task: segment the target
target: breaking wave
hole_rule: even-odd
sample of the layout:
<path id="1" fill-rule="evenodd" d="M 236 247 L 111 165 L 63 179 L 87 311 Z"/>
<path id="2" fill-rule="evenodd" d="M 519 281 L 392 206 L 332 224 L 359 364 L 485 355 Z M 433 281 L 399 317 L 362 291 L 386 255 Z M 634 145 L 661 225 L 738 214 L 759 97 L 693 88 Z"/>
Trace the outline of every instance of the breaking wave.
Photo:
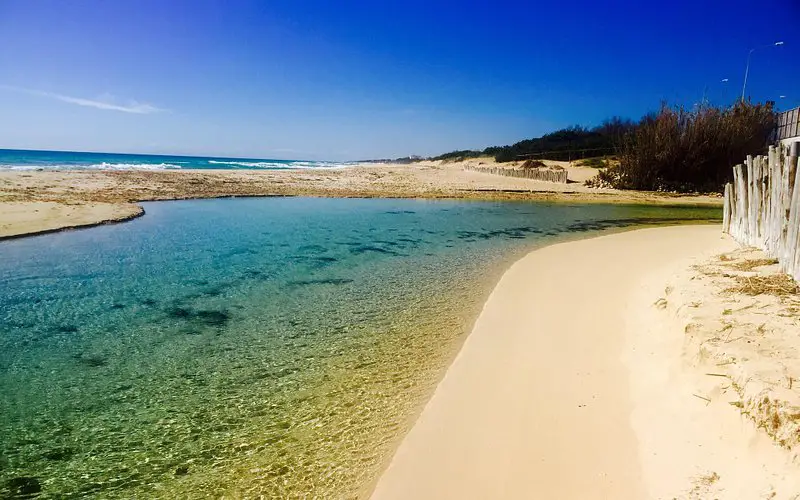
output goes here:
<path id="1" fill-rule="evenodd" d="M 322 162 L 306 161 L 230 161 L 208 160 L 208 163 L 214 165 L 226 165 L 230 167 L 236 167 L 256 169 L 295 169 L 318 168 L 342 168 L 352 165 L 347 163 Z"/>
<path id="2" fill-rule="evenodd" d="M 156 170 L 181 169 L 181 165 L 169 163 L 111 163 L 104 162 L 93 164 L 50 164 L 46 165 L 34 164 L 12 165 L 4 165 L 0 164 L 0 168 L 15 170 Z"/>

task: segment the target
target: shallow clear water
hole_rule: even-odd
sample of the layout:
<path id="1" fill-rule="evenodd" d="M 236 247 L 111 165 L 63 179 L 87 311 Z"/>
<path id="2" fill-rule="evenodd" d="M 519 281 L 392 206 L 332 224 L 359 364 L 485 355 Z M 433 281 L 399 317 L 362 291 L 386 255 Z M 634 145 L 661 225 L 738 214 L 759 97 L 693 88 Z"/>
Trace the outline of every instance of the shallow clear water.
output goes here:
<path id="1" fill-rule="evenodd" d="M 718 210 L 586 205 L 368 199 L 254 198 L 145 203 L 146 216 L 127 223 L 0 242 L 0 497 L 40 489 L 41 498 L 101 497 L 105 498 L 302 497 L 353 497 L 365 491 L 445 369 L 502 270 L 513 259 L 537 245 L 591 231 L 679 219 L 718 218 Z"/>

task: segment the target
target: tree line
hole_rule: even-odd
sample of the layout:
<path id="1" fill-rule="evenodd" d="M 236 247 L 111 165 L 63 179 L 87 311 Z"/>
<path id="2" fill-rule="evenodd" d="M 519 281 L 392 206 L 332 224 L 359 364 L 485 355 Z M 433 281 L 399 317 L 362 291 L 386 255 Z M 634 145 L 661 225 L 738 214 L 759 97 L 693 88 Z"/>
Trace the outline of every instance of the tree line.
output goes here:
<path id="1" fill-rule="evenodd" d="M 524 140 L 511 145 L 489 147 L 483 150 L 464 150 L 451 152 L 431 158 L 433 160 L 446 160 L 455 161 L 486 156 L 494 157 L 497 162 L 507 162 L 528 159 L 542 158 L 554 160 L 567 160 L 612 154 L 617 144 L 623 135 L 635 127 L 634 122 L 618 117 L 614 117 L 605 121 L 600 125 L 592 128 L 588 128 L 576 125 L 555 131 L 536 138 Z"/>
<path id="2" fill-rule="evenodd" d="M 491 155 L 498 163 L 529 159 L 573 160 L 583 158 L 614 155 L 619 161 L 600 172 L 592 185 L 639 190 L 689 192 L 721 192 L 725 183 L 731 180 L 733 165 L 741 161 L 749 154 L 759 154 L 766 148 L 775 130 L 776 116 L 772 102 L 754 104 L 742 101 L 726 107 L 712 106 L 706 103 L 698 105 L 691 109 L 662 105 L 659 111 L 647 114 L 637 122 L 617 117 L 612 118 L 593 128 L 574 126 L 505 146 L 487 148 L 482 151 L 453 151 L 430 159 L 454 161 Z"/>

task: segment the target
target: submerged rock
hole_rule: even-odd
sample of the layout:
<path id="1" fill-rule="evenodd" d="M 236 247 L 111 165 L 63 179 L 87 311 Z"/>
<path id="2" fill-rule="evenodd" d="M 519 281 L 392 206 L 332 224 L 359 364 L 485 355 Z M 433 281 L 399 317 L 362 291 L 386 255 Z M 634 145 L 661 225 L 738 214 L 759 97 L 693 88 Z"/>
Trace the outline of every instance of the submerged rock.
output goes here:
<path id="1" fill-rule="evenodd" d="M 36 477 L 26 476 L 19 476 L 7 480 L 4 485 L 6 491 L 8 495 L 6 498 L 13 499 L 32 498 L 38 495 L 42 490 L 40 481 Z"/>
<path id="2" fill-rule="evenodd" d="M 231 314 L 227 309 L 209 310 L 196 310 L 185 307 L 173 307 L 166 310 L 165 312 L 170 319 L 184 320 L 195 327 L 199 325 L 221 328 L 226 326 L 231 319 Z M 190 329 L 190 334 L 195 332 Z"/>
<path id="3" fill-rule="evenodd" d="M 231 315 L 225 310 L 201 310 L 196 312 L 195 317 L 201 322 L 209 326 L 223 327 L 229 322 Z"/>
<path id="4" fill-rule="evenodd" d="M 174 307 L 167 310 L 166 313 L 169 316 L 173 318 L 183 319 L 191 317 L 193 313 L 189 309 L 181 307 Z"/>
<path id="5" fill-rule="evenodd" d="M 72 357 L 79 363 L 91 367 L 102 367 L 107 365 L 108 363 L 107 359 L 99 355 L 91 355 L 77 354 Z"/>
<path id="6" fill-rule="evenodd" d="M 355 255 L 359 255 L 364 254 L 370 252 L 383 254 L 397 256 L 401 256 L 404 254 L 387 249 L 378 246 L 372 245 L 358 245 L 350 249 L 350 252 Z"/>
<path id="7" fill-rule="evenodd" d="M 323 285 L 343 285 L 355 282 L 351 279 L 341 278 L 326 278 L 324 279 L 319 279 L 297 280 L 292 281 L 288 282 L 289 285 L 296 286 Z"/>
<path id="8" fill-rule="evenodd" d="M 70 459 L 75 454 L 75 450 L 69 447 L 63 447 L 50 450 L 44 453 L 42 456 L 48 460 L 57 461 L 64 461 Z"/>

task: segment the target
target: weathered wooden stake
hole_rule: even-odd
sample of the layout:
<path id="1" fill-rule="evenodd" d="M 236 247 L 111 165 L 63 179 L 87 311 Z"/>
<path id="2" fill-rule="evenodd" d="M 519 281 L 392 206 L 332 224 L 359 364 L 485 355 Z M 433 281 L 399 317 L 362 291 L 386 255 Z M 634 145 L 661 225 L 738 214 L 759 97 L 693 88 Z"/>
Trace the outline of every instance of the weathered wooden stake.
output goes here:
<path id="1" fill-rule="evenodd" d="M 800 282 L 800 166 L 798 162 L 799 142 L 795 142 L 788 148 L 770 146 L 768 156 L 747 157 L 745 163 L 733 167 L 734 181 L 725 185 L 723 212 L 723 230 L 742 244 L 761 248 L 769 255 L 778 259 L 782 269 Z"/>

